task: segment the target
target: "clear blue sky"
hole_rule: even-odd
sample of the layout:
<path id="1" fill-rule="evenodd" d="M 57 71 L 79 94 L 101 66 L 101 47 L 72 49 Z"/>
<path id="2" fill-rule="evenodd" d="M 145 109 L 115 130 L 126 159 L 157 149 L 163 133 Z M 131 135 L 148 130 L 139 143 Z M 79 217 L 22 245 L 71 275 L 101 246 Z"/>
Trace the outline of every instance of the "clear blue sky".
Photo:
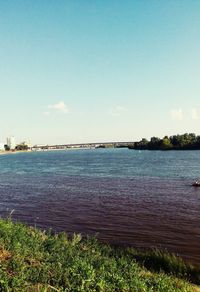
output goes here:
<path id="1" fill-rule="evenodd" d="M 0 143 L 9 135 L 14 135 L 18 141 L 29 139 L 34 143 L 64 143 L 98 141 L 126 141 L 137 140 L 143 137 L 160 136 L 188 132 L 200 133 L 200 0 L 170 0 L 166 1 L 140 0 L 58 0 L 37 0 L 23 1 L 8 0 L 0 2 L 0 108 Z"/>

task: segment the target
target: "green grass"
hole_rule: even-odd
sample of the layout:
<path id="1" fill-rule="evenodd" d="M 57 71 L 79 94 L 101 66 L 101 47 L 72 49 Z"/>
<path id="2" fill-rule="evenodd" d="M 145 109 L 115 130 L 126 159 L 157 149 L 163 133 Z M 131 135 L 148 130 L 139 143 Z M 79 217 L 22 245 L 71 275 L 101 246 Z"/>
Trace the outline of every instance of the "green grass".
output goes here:
<path id="1" fill-rule="evenodd" d="M 92 237 L 82 239 L 80 234 L 74 234 L 71 239 L 64 233 L 54 234 L 50 231 L 45 232 L 35 228 L 28 227 L 20 223 L 13 223 L 10 219 L 6 220 L 0 219 L 0 291 L 107 291 L 182 291 L 197 291 L 195 287 L 190 284 L 189 281 L 199 285 L 199 269 L 191 266 L 187 266 L 184 262 L 168 254 L 164 254 L 158 251 L 142 253 L 131 248 L 116 248 L 102 243 Z"/>

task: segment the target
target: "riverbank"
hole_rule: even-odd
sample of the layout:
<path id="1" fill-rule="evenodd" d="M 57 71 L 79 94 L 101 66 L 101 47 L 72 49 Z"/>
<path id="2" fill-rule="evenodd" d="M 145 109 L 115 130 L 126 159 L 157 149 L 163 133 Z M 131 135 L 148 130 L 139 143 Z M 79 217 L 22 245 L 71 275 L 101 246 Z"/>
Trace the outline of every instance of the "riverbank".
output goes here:
<path id="1" fill-rule="evenodd" d="M 65 233 L 54 234 L 50 231 L 46 232 L 32 227 L 28 227 L 20 223 L 13 223 L 10 219 L 6 220 L 0 219 L 0 287 L 1 291 L 8 291 L 10 288 L 13 291 L 45 291 L 64 291 L 65 288 L 68 291 L 199 291 L 200 277 L 199 273 L 200 269 L 187 265 L 180 259 L 158 251 L 145 253 L 139 252 L 132 248 L 117 248 L 101 243 L 94 238 L 90 237 L 86 239 L 82 239 L 80 234 L 74 234 L 70 240 Z"/>
<path id="2" fill-rule="evenodd" d="M 17 150 L 13 151 L 0 151 L 0 155 L 6 155 L 19 153 L 23 153 L 32 152 L 31 150 Z"/>

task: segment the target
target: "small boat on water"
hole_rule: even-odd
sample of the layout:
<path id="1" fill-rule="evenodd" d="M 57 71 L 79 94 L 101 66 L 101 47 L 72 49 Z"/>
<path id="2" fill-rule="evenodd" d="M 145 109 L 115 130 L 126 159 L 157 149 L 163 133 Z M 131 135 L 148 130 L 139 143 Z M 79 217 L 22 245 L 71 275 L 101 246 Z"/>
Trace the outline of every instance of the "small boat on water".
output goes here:
<path id="1" fill-rule="evenodd" d="M 196 181 L 191 185 L 195 187 L 200 187 L 200 182 L 199 181 Z"/>

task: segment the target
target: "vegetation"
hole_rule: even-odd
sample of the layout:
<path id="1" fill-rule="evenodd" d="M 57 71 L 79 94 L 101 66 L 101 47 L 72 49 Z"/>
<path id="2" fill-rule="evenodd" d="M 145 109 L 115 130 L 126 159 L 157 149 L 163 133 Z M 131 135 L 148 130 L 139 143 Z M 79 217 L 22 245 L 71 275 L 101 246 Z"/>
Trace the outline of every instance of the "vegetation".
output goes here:
<path id="1" fill-rule="evenodd" d="M 10 147 L 6 144 L 5 146 L 4 144 L 5 151 L 10 151 Z"/>
<path id="2" fill-rule="evenodd" d="M 28 144 L 27 146 L 26 142 L 23 142 L 19 144 L 14 148 L 17 150 L 28 150 Z"/>
<path id="3" fill-rule="evenodd" d="M 181 260 L 167 254 L 163 254 L 157 251 L 146 253 L 139 252 L 131 248 L 120 248 L 114 247 L 101 243 L 94 238 L 89 238 L 82 239 L 80 234 L 74 234 L 70 240 L 65 233 L 55 234 L 50 231 L 45 232 L 33 227 L 28 227 L 20 223 L 13 223 L 10 219 L 4 220 L 0 219 L 0 291 L 168 291 L 197 291 L 197 286 L 191 285 L 188 281 L 199 284 L 199 272 L 198 268 L 188 266 Z"/>
<path id="4" fill-rule="evenodd" d="M 128 146 L 130 148 L 128 149 L 148 150 L 200 150 L 200 136 L 197 136 L 193 133 L 186 133 L 182 135 L 174 135 L 169 137 L 167 136 L 161 139 L 157 137 L 152 137 L 149 142 L 148 140 L 144 138 L 140 141 Z"/>
<path id="5" fill-rule="evenodd" d="M 18 151 L 25 151 L 29 149 L 29 148 L 26 142 L 23 142 L 19 144 L 15 147 L 16 148 L 12 150 L 13 151 L 17 150 Z M 11 151 L 11 149 L 10 148 L 6 143 L 4 146 L 5 151 Z"/>

